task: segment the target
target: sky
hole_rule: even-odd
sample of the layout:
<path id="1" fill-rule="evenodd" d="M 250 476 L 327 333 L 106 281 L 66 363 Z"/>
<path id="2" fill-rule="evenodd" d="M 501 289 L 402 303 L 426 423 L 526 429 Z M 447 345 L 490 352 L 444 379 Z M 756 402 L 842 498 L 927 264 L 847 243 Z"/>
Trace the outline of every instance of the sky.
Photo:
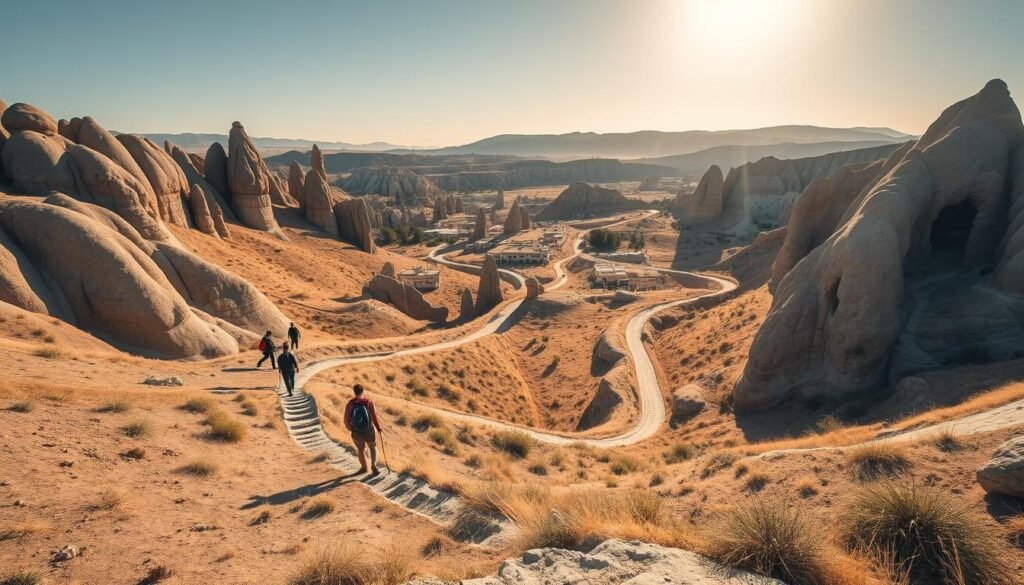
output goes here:
<path id="1" fill-rule="evenodd" d="M 109 129 L 126 132 L 227 132 L 233 120 L 241 120 L 253 136 L 430 146 L 458 145 L 501 133 L 534 133 L 717 130 L 792 124 L 832 126 L 884 126 L 918 134 L 949 104 L 977 92 L 990 78 L 1001 77 L 1017 95 L 1024 95 L 1024 0 L 382 0 L 359 2 L 300 0 L 281 1 L 34 1 L 5 2 L 0 37 L 0 100 L 37 104 L 57 118 L 90 115 Z"/>

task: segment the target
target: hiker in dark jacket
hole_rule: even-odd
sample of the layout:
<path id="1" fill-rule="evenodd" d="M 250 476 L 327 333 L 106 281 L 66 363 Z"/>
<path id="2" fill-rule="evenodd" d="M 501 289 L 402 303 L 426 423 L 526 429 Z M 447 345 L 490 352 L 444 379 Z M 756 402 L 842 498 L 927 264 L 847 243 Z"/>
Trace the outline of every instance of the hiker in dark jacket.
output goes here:
<path id="1" fill-rule="evenodd" d="M 351 433 L 361 467 L 358 473 L 365 473 L 367 468 L 364 449 L 369 446 L 372 475 L 377 475 L 379 471 L 376 465 L 377 458 L 375 428 L 378 433 L 382 431 L 372 400 L 363 396 L 364 390 L 361 384 L 354 384 L 353 391 L 355 396 L 347 403 L 344 418 L 344 424 Z"/>
<path id="2" fill-rule="evenodd" d="M 287 333 L 289 339 L 291 343 L 291 348 L 296 350 L 299 348 L 300 332 L 294 323 L 290 323 Z"/>
<path id="3" fill-rule="evenodd" d="M 277 358 L 277 364 L 279 368 L 287 390 L 288 396 L 292 396 L 295 385 L 295 376 L 300 370 L 297 358 L 294 353 L 290 352 L 288 343 L 284 342 L 281 347 L 282 351 L 281 355 Z"/>
<path id="4" fill-rule="evenodd" d="M 276 369 L 275 350 L 275 345 L 273 340 L 271 331 L 267 331 L 265 335 L 261 340 L 258 348 L 263 352 L 263 356 L 256 365 L 256 368 L 261 367 L 262 363 L 269 358 L 273 369 Z"/>

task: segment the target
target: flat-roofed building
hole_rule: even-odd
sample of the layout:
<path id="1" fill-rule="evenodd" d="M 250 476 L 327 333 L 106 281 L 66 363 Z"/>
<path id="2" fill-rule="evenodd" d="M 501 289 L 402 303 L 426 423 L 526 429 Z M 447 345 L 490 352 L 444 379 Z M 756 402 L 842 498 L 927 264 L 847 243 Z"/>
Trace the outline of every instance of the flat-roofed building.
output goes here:
<path id="1" fill-rule="evenodd" d="M 594 286 L 609 289 L 624 288 L 630 290 L 652 290 L 662 288 L 665 284 L 665 276 L 657 270 L 639 267 L 627 267 L 609 263 L 596 263 L 592 269 L 591 279 Z"/>
<path id="2" fill-rule="evenodd" d="M 398 273 L 398 280 L 405 284 L 413 287 L 419 290 L 436 290 L 439 286 L 440 274 L 439 270 L 418 267 L 404 270 Z"/>
<path id="3" fill-rule="evenodd" d="M 511 240 L 503 243 L 493 248 L 490 252 L 498 264 L 546 264 L 550 258 L 550 248 L 536 241 Z"/>
<path id="4" fill-rule="evenodd" d="M 565 230 L 560 228 L 548 228 L 543 231 L 542 239 L 544 243 L 551 245 L 560 245 L 565 240 L 566 234 Z"/>

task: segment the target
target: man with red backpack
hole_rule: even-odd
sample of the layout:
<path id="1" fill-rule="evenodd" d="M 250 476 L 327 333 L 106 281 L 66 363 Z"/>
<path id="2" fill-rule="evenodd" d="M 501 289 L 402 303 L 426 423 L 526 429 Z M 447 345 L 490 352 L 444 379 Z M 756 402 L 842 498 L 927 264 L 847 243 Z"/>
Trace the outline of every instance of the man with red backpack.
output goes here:
<path id="1" fill-rule="evenodd" d="M 262 352 L 263 356 L 256 365 L 257 369 L 261 367 L 262 363 L 269 358 L 273 369 L 276 369 L 275 349 L 275 345 L 273 340 L 271 331 L 268 330 L 259 343 L 259 350 Z"/>
<path id="2" fill-rule="evenodd" d="M 377 466 L 376 439 L 374 427 L 378 433 L 382 431 L 372 400 L 363 397 L 364 389 L 361 384 L 354 384 L 353 391 L 355 396 L 347 403 L 344 418 L 344 424 L 351 433 L 361 467 L 358 473 L 365 473 L 367 468 L 364 450 L 369 446 L 371 474 L 375 476 L 379 474 Z"/>

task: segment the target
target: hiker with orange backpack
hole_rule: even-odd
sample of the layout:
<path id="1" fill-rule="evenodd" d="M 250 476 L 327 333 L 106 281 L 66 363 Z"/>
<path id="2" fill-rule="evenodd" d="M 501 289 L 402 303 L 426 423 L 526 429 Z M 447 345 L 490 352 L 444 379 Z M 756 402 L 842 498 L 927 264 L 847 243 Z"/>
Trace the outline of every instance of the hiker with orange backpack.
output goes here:
<path id="1" fill-rule="evenodd" d="M 354 384 L 353 391 L 355 396 L 347 403 L 344 418 L 344 424 L 351 433 L 361 467 L 357 473 L 365 473 L 367 469 L 365 454 L 365 448 L 369 446 L 371 475 L 375 476 L 379 474 L 377 466 L 376 437 L 373 429 L 382 434 L 382 429 L 376 413 L 373 401 L 363 396 L 364 390 L 362 384 Z"/>
<path id="2" fill-rule="evenodd" d="M 275 353 L 275 344 L 272 338 L 272 333 L 268 330 L 264 336 L 260 341 L 259 348 L 263 355 L 256 365 L 257 369 L 261 367 L 262 363 L 269 358 L 273 369 L 277 369 Z"/>

